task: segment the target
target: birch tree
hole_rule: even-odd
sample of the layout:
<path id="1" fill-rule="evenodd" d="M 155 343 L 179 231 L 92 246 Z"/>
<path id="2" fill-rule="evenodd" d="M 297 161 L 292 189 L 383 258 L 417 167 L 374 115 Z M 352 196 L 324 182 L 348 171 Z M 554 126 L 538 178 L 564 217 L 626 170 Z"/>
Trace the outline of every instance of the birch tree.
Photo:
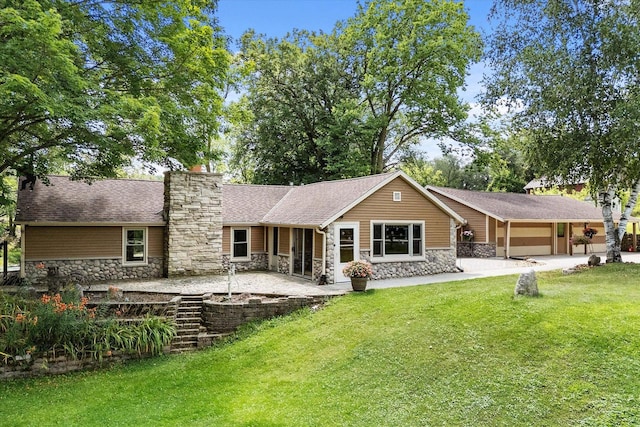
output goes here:
<path id="1" fill-rule="evenodd" d="M 513 115 L 513 126 L 519 131 L 525 131 L 530 138 L 525 146 L 525 153 L 531 164 L 535 164 L 540 173 L 569 182 L 588 178 L 595 199 L 599 200 L 604 218 L 607 248 L 607 262 L 621 262 L 620 243 L 632 208 L 635 204 L 640 183 L 640 56 L 640 43 L 640 2 L 633 0 L 495 0 L 491 17 L 495 27 L 488 43 L 487 58 L 492 74 L 485 78 L 486 90 L 483 101 L 487 107 L 507 106 Z M 611 202 L 616 194 L 630 188 L 631 196 L 617 228 L 614 224 Z"/>

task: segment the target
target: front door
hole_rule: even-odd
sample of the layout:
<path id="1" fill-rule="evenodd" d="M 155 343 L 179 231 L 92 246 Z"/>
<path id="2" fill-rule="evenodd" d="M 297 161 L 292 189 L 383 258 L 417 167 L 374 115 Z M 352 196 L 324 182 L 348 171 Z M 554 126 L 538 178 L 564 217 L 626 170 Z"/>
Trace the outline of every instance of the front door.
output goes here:
<path id="1" fill-rule="evenodd" d="M 313 229 L 305 229 L 295 228 L 293 231 L 293 274 L 305 277 L 312 278 L 313 254 Z"/>
<path id="2" fill-rule="evenodd" d="M 335 248 L 334 252 L 335 260 L 334 259 L 335 270 L 334 274 L 335 278 L 335 282 L 343 282 L 351 280 L 343 275 L 342 270 L 348 262 L 355 260 L 360 258 L 359 253 L 359 223 L 336 223 L 334 231 Z"/>
<path id="3" fill-rule="evenodd" d="M 568 243 L 567 239 L 568 229 L 568 225 L 565 223 L 556 223 L 556 254 L 567 254 Z"/>

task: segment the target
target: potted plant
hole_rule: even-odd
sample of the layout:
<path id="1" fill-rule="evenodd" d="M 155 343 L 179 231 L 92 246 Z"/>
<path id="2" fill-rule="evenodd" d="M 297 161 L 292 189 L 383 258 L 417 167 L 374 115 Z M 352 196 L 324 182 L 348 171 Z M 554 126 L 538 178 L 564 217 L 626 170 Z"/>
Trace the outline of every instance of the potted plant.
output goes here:
<path id="1" fill-rule="evenodd" d="M 351 280 L 352 287 L 354 291 L 365 291 L 367 284 L 367 280 L 372 277 L 372 267 L 370 263 L 366 261 L 362 260 L 355 260 L 346 264 L 342 271 L 345 276 L 350 278 Z"/>
<path id="2" fill-rule="evenodd" d="M 464 241 L 472 242 L 474 238 L 474 234 L 473 230 L 464 230 L 462 233 L 462 237 Z"/>

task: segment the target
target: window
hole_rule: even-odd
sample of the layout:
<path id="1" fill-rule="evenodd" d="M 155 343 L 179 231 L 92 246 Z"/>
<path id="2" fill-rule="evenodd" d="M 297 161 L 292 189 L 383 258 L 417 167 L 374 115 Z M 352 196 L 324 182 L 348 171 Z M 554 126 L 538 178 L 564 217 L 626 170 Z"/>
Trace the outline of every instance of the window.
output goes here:
<path id="1" fill-rule="evenodd" d="M 147 264 L 147 232 L 146 228 L 125 228 L 123 231 L 123 257 L 124 261 L 123 264 Z"/>
<path id="2" fill-rule="evenodd" d="M 393 201 L 396 202 L 400 202 L 402 199 L 401 194 L 402 193 L 398 191 L 394 191 L 393 194 Z"/>
<path id="3" fill-rule="evenodd" d="M 557 226 L 557 236 L 558 238 L 565 237 L 565 223 L 558 223 Z"/>
<path id="4" fill-rule="evenodd" d="M 391 258 L 398 257 L 411 257 L 423 255 L 423 233 L 424 223 L 374 223 L 372 235 L 373 257 L 387 257 Z"/>
<path id="5" fill-rule="evenodd" d="M 249 228 L 233 228 L 232 231 L 232 258 L 249 258 Z"/>
<path id="6" fill-rule="evenodd" d="M 272 252 L 273 256 L 278 254 L 279 246 L 279 236 L 278 227 L 274 227 L 273 230 L 273 241 Z"/>

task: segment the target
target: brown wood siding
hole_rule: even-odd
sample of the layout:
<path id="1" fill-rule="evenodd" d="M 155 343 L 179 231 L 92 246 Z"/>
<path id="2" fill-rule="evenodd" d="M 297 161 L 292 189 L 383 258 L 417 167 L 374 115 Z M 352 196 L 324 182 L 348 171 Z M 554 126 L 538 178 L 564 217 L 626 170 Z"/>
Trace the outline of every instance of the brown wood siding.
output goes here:
<path id="1" fill-rule="evenodd" d="M 278 247 L 279 245 L 278 253 L 284 255 L 290 255 L 290 228 L 286 227 L 279 227 L 279 236 Z"/>
<path id="2" fill-rule="evenodd" d="M 510 236 L 510 247 L 537 246 L 553 246 L 553 223 L 515 223 L 511 225 Z"/>
<path id="3" fill-rule="evenodd" d="M 164 227 L 148 227 L 148 257 L 156 258 L 157 257 L 163 257 L 164 245 Z"/>
<path id="4" fill-rule="evenodd" d="M 231 252 L 231 227 L 228 226 L 224 226 L 222 232 L 222 252 L 228 254 Z"/>
<path id="5" fill-rule="evenodd" d="M 265 232 L 264 227 L 260 226 L 252 226 L 250 231 L 251 247 L 251 252 L 256 253 L 265 252 Z"/>
<path id="6" fill-rule="evenodd" d="M 49 227 L 27 226 L 23 237 L 25 241 L 25 260 L 57 259 L 122 258 L 122 227 Z"/>
<path id="7" fill-rule="evenodd" d="M 339 221 L 350 222 L 360 222 L 360 248 L 366 248 L 370 247 L 370 220 L 425 221 L 425 233 L 426 247 L 450 247 L 450 216 L 441 210 L 402 179 L 398 177 L 383 187 L 346 213 Z M 395 191 L 401 191 L 401 202 L 394 202 L 392 198 Z"/>
<path id="8" fill-rule="evenodd" d="M 470 229 L 474 231 L 474 241 L 476 242 L 483 243 L 492 242 L 492 240 L 487 240 L 486 225 L 486 221 L 487 215 L 445 196 L 438 194 L 437 197 L 455 212 L 466 220 L 467 222 L 465 229 Z M 490 219 L 491 222 L 494 219 Z"/>
<path id="9" fill-rule="evenodd" d="M 260 226 L 245 227 L 239 226 L 238 227 L 224 226 L 222 232 L 222 252 L 226 254 L 231 254 L 231 229 L 234 228 L 242 229 L 243 228 L 250 228 L 250 233 L 251 253 L 255 253 L 264 252 L 265 244 L 265 232 L 264 227 Z"/>

